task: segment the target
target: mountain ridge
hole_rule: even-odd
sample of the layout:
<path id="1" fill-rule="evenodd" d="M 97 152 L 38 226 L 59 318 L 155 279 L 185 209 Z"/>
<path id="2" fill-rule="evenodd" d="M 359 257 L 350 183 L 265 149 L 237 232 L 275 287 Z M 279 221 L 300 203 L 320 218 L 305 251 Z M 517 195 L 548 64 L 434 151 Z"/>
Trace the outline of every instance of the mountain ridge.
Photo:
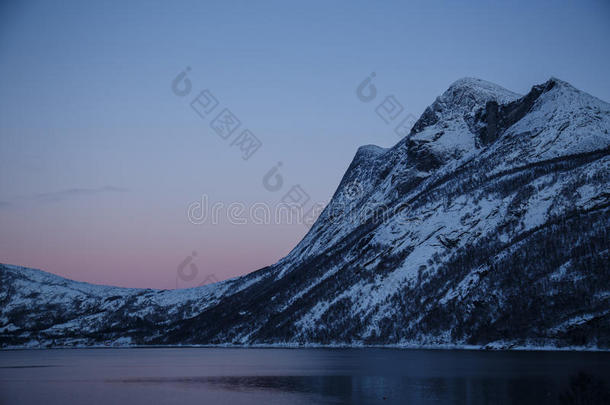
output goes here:
<path id="1" fill-rule="evenodd" d="M 98 296 L 89 291 L 78 297 L 45 290 L 39 316 L 30 312 L 40 295 L 27 299 L 34 289 L 4 265 L 1 274 L 0 343 L 20 346 L 35 341 L 85 345 L 122 339 L 132 344 L 335 345 L 373 345 L 489 347 L 551 347 L 610 348 L 610 314 L 609 229 L 610 105 L 554 77 L 522 96 L 480 79 L 464 78 L 453 83 L 417 120 L 408 136 L 389 149 L 368 145 L 359 148 L 327 207 L 296 247 L 277 263 L 244 276 L 195 289 L 176 291 L 148 290 L 108 291 Z M 39 286 L 45 282 L 33 280 L 30 284 Z"/>

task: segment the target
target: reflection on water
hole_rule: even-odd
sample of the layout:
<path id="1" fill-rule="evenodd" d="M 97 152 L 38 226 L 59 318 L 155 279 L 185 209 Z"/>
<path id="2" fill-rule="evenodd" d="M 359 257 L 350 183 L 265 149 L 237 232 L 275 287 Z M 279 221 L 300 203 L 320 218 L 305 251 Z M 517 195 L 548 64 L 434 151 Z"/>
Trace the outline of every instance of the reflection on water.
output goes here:
<path id="1" fill-rule="evenodd" d="M 23 366 L 0 366 L 0 369 L 13 369 L 32 368 L 40 368 L 55 367 L 57 366 L 49 365 L 25 365 Z"/>
<path id="2" fill-rule="evenodd" d="M 347 400 L 350 404 L 366 398 L 370 403 L 377 400 L 416 401 L 428 401 L 437 403 L 448 400 L 452 403 L 501 403 L 506 400 L 511 403 L 544 403 L 553 398 L 553 384 L 543 379 L 515 379 L 504 381 L 493 379 L 436 378 L 422 379 L 381 376 L 368 376 L 368 377 L 329 375 L 325 376 L 235 376 L 160 378 L 135 378 L 107 381 L 112 382 L 149 384 L 175 384 L 195 388 L 201 384 L 207 389 L 242 392 L 257 391 L 277 391 L 308 394 L 320 394 L 327 399 Z"/>
<path id="3" fill-rule="evenodd" d="M 610 353 L 452 351 L 361 349 L 202 349 L 112 349 L 13 351 L 0 352 L 0 403 L 86 403 L 90 404 L 128 401 L 132 403 L 253 403 L 289 404 L 310 403 L 386 403 L 483 404 L 604 403 L 608 398 Z"/>
<path id="4" fill-rule="evenodd" d="M 581 372 L 571 378 L 569 388 L 560 394 L 560 404 L 565 405 L 596 404 L 610 404 L 610 392 L 603 380 L 600 379 L 583 372 Z"/>

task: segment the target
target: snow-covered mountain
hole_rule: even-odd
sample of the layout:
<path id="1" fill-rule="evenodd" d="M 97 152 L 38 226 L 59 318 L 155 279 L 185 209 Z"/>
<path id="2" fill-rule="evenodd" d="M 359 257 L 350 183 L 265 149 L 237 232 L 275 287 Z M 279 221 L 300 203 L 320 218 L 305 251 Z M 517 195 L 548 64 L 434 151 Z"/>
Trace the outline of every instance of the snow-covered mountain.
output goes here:
<path id="1" fill-rule="evenodd" d="M 5 345 L 60 344 L 207 344 L 466 345 L 498 347 L 524 346 L 610 348 L 610 105 L 554 77 L 522 96 L 482 80 L 466 78 L 457 81 L 428 107 L 407 136 L 390 149 L 361 146 L 327 207 L 302 241 L 280 262 L 242 277 L 188 290 L 163 291 L 96 286 L 72 281 L 39 271 L 5 265 L 0 266 L 0 343 Z"/>

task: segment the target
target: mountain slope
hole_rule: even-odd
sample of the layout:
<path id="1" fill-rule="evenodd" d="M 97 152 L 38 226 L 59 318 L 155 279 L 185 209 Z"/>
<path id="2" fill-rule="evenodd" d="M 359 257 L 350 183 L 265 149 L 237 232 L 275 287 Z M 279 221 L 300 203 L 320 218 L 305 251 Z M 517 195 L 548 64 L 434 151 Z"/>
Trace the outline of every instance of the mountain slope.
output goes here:
<path id="1" fill-rule="evenodd" d="M 192 290 L 159 291 L 90 286 L 7 266 L 2 269 L 0 340 L 18 346 L 33 341 L 88 344 L 123 338 L 139 344 L 309 344 L 490 345 L 570 346 L 610 348 L 610 292 L 609 227 L 610 105 L 553 78 L 521 96 L 488 82 L 470 78 L 458 80 L 423 113 L 408 136 L 388 150 L 369 145 L 359 149 L 331 201 L 302 241 L 280 262 L 243 277 Z"/>

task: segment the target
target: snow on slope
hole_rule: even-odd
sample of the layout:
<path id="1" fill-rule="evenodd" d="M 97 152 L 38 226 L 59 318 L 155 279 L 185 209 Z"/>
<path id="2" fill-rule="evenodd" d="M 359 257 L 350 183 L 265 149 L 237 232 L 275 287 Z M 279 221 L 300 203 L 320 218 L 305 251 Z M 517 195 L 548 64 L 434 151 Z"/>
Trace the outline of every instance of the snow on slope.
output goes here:
<path id="1" fill-rule="evenodd" d="M 159 291 L 90 286 L 7 266 L 2 271 L 0 338 L 7 344 L 27 344 L 32 341 L 89 344 L 128 338 L 138 344 L 392 345 L 522 347 L 610 347 L 610 309 L 609 227 L 610 105 L 553 78 L 521 96 L 480 79 L 459 79 L 424 112 L 408 136 L 388 150 L 367 144 L 357 152 L 332 199 L 304 239 L 286 257 L 274 265 L 234 280 L 184 291 Z"/>

